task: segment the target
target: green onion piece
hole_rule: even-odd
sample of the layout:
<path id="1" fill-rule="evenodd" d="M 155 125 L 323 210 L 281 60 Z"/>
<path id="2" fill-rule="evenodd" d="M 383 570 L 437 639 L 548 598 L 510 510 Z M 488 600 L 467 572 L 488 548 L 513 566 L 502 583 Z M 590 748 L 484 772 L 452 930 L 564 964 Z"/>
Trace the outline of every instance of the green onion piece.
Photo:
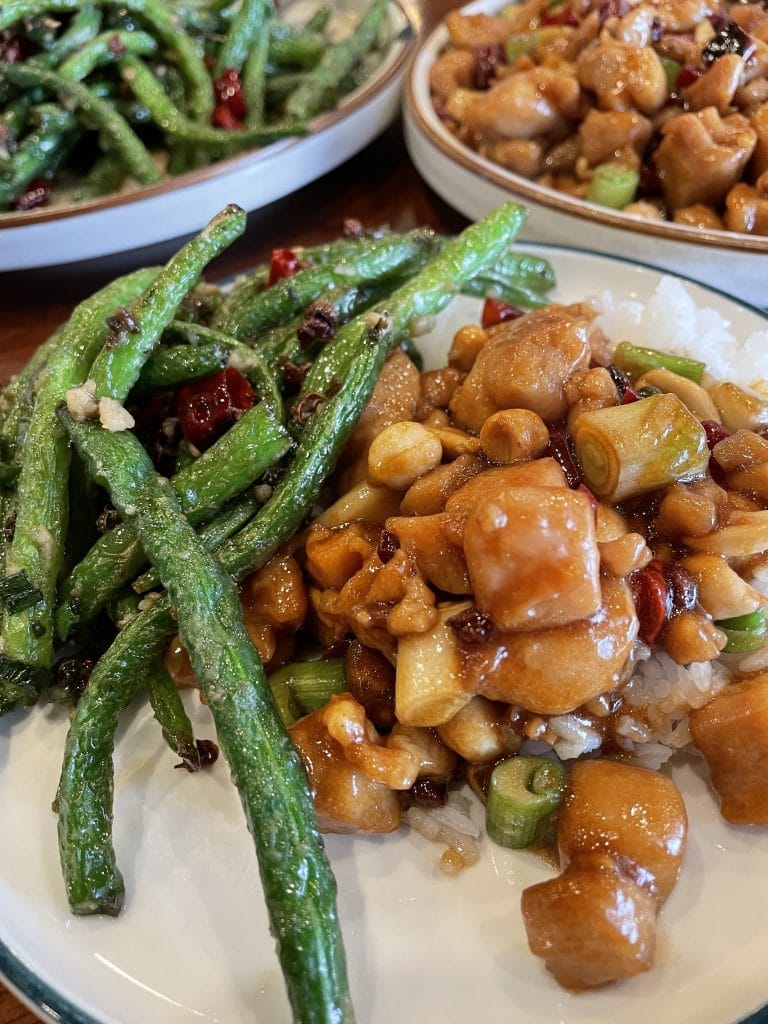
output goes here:
<path id="1" fill-rule="evenodd" d="M 50 683 L 52 678 L 50 671 L 46 668 L 26 664 L 0 655 L 0 704 L 21 704 L 25 706 L 32 706 L 37 702 L 39 695 Z"/>
<path id="2" fill-rule="evenodd" d="M 535 49 L 539 42 L 539 36 L 537 32 L 533 31 L 513 35 L 508 38 L 505 44 L 505 48 L 507 61 L 510 65 L 515 63 L 519 58 L 530 53 Z"/>
<path id="3" fill-rule="evenodd" d="M 758 649 L 765 641 L 768 636 L 768 623 L 763 609 L 759 609 L 754 612 L 723 620 L 714 622 L 726 635 L 727 641 L 722 653 L 744 654 Z"/>
<path id="4" fill-rule="evenodd" d="M 5 577 L 0 582 L 0 600 L 11 614 L 35 605 L 43 599 L 43 593 L 32 585 L 25 571 L 21 571 Z"/>
<path id="5" fill-rule="evenodd" d="M 498 764 L 492 772 L 487 796 L 486 825 L 489 837 L 499 845 L 510 848 L 522 849 L 542 840 L 549 825 L 553 813 L 560 803 L 565 785 L 566 775 L 563 765 L 544 758 L 525 756 L 514 756 Z"/>
<path id="6" fill-rule="evenodd" d="M 685 357 L 663 352 L 650 348 L 637 346 L 627 342 L 622 342 L 615 348 L 613 363 L 635 380 L 648 371 L 654 369 L 663 368 L 693 381 L 698 384 L 701 380 L 706 367 L 705 363 Z"/>
<path id="7" fill-rule="evenodd" d="M 639 171 L 614 162 L 599 165 L 594 169 L 587 193 L 587 201 L 599 205 L 619 210 L 634 200 L 640 180 Z"/>
<path id="8" fill-rule="evenodd" d="M 662 393 L 659 389 L 651 385 L 644 385 L 637 390 L 637 394 L 640 399 L 649 398 Z"/>
<path id="9" fill-rule="evenodd" d="M 667 79 L 667 90 L 669 94 L 675 92 L 679 75 L 682 69 L 682 65 L 678 62 L 670 58 L 664 57 L 659 57 Z"/>
<path id="10" fill-rule="evenodd" d="M 329 659 L 306 662 L 295 662 L 282 667 L 269 677 L 269 682 L 274 698 L 284 722 L 288 727 L 305 714 L 323 707 L 334 694 L 344 692 L 347 687 L 346 677 L 343 659 Z"/>

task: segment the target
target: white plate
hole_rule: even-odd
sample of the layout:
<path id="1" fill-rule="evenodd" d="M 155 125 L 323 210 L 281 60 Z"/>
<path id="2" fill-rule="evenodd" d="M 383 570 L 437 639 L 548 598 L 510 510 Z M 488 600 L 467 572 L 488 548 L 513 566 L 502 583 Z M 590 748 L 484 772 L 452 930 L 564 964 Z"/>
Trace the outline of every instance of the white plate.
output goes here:
<path id="1" fill-rule="evenodd" d="M 156 184 L 76 205 L 53 206 L 19 214 L 0 214 L 0 271 L 56 265 L 134 249 L 196 232 L 228 203 L 237 203 L 250 212 L 293 192 L 340 165 L 378 136 L 390 123 L 399 109 L 402 78 L 414 43 L 416 27 L 399 0 L 390 0 L 388 24 L 392 41 L 382 62 L 368 81 L 344 99 L 337 109 L 317 117 L 308 136 L 283 141 Z M 358 0 L 333 0 L 334 17 L 338 26 L 360 19 Z M 286 13 L 287 20 L 304 21 L 318 4 L 315 0 L 297 0 Z"/>
<path id="2" fill-rule="evenodd" d="M 41 709 L 0 719 L 0 970 L 41 1017 L 76 1024 L 288 1024 L 290 1016 L 262 902 L 252 846 L 224 763 L 196 776 L 172 769 L 174 759 L 158 740 L 157 726 L 145 708 L 129 714 L 118 744 L 114 838 L 127 887 L 127 904 L 121 919 L 72 918 L 67 910 L 57 859 L 56 821 L 51 809 L 67 722 L 58 709 Z M 681 878 L 661 916 L 657 964 L 646 976 L 579 997 L 563 991 L 527 949 L 519 907 L 522 887 L 547 877 L 549 869 L 530 854 L 505 852 L 484 840 L 480 863 L 454 880 L 440 876 L 435 866 L 441 848 L 405 832 L 378 838 L 328 836 L 327 845 L 338 880 L 340 909 L 350 962 L 351 982 L 360 1024 L 422 1024 L 512 1020 L 527 1024 L 614 1024 L 734 1024 L 768 1000 L 768 835 L 765 829 L 730 828 L 721 819 L 699 765 L 683 762 L 672 771 L 684 794 L 691 822 L 690 843 Z M 559 281 L 557 297 L 570 302 L 609 286 L 617 295 L 647 297 L 659 280 L 658 272 L 578 251 L 531 247 L 553 261 Z M 736 335 L 767 326 L 764 317 L 718 294 L 691 285 L 694 298 L 727 316 Z M 453 328 L 477 316 L 479 303 L 459 299 L 432 334 L 432 364 L 446 350 Z M 191 701 L 199 734 L 212 736 L 208 711 Z"/>
<path id="3" fill-rule="evenodd" d="M 530 181 L 485 158 L 459 142 L 436 114 L 429 92 L 429 69 L 448 41 L 447 29 L 441 25 L 421 42 L 410 69 L 405 92 L 404 119 L 406 143 L 414 164 L 431 187 L 448 203 L 474 221 L 510 199 L 517 199 L 528 207 L 529 219 L 520 238 L 558 244 L 579 244 L 594 251 L 619 256 L 627 256 L 668 269 L 719 288 L 762 308 L 767 305 L 765 279 L 768 256 L 768 237 L 722 231 L 708 231 L 667 222 L 656 222 L 590 204 Z M 463 13 L 494 13 L 504 5 L 500 0 L 476 0 L 462 9 Z"/>

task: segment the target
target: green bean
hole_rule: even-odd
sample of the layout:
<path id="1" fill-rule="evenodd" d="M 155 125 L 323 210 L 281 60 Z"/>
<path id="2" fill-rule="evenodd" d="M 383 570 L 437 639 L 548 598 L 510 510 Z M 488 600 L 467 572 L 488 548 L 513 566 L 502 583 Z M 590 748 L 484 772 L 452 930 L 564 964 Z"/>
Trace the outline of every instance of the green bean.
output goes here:
<path id="1" fill-rule="evenodd" d="M 319 6 L 307 21 L 304 26 L 304 30 L 309 32 L 322 33 L 324 32 L 330 19 L 331 11 L 328 6 Z"/>
<path id="2" fill-rule="evenodd" d="M 161 654 L 166 641 L 176 628 L 170 608 L 160 603 L 132 619 L 117 636 L 106 655 L 99 660 L 74 711 L 66 743 L 57 800 L 59 815 L 58 825 L 60 857 L 68 901 L 74 914 L 119 913 L 124 893 L 124 883 L 116 863 L 111 841 L 112 806 L 114 785 L 112 753 L 119 714 L 140 690 L 143 679 Z"/>
<path id="3" fill-rule="evenodd" d="M 265 18 L 272 6 L 270 0 L 242 0 L 229 27 L 226 35 L 217 55 L 214 73 L 217 78 L 227 70 L 231 70 L 240 74 L 250 49 L 263 31 Z"/>
<path id="4" fill-rule="evenodd" d="M 433 251 L 435 243 L 434 233 L 418 229 L 406 235 L 359 241 L 354 247 L 350 244 L 349 255 L 333 264 L 312 266 L 280 281 L 271 287 L 254 293 L 244 286 L 234 289 L 221 305 L 212 326 L 241 339 L 287 319 L 301 310 L 329 289 L 341 286 L 350 287 L 385 282 L 423 264 Z"/>
<path id="5" fill-rule="evenodd" d="M 64 149 L 68 147 L 68 140 L 58 129 L 32 132 L 20 145 L 10 160 L 0 171 L 0 207 L 7 207 L 23 193 L 27 185 L 34 179 L 42 177 L 55 162 Z"/>
<path id="6" fill-rule="evenodd" d="M 306 121 L 322 110 L 326 104 L 328 95 L 333 96 L 339 82 L 352 68 L 357 61 L 375 45 L 388 11 L 388 0 L 374 0 L 355 30 L 349 37 L 331 48 L 326 48 L 316 68 L 307 76 L 307 80 L 286 100 L 285 109 L 288 116 Z"/>
<path id="7" fill-rule="evenodd" d="M 190 346 L 182 345 L 162 349 L 152 355 L 143 368 L 134 390 L 134 396 L 143 395 L 158 391 L 172 390 L 189 381 L 201 378 L 214 373 L 228 365 L 232 347 L 214 343 Z"/>
<path id="8" fill-rule="evenodd" d="M 149 184 L 160 180 L 162 176 L 153 159 L 125 119 L 107 102 L 99 98 L 86 86 L 81 83 L 70 81 L 59 74 L 45 69 L 32 67 L 27 64 L 0 64 L 0 82 L 4 79 L 22 88 L 42 87 L 55 93 L 69 97 L 78 107 L 84 117 L 93 124 L 120 154 L 131 173 L 140 184 Z"/>
<path id="9" fill-rule="evenodd" d="M 260 658 L 248 636 L 237 591 L 218 561 L 204 549 L 182 514 L 167 481 L 158 476 L 137 440 L 129 432 L 109 433 L 90 423 L 78 423 L 61 410 L 61 420 L 97 480 L 108 489 L 116 507 L 134 526 L 164 582 L 178 618 L 179 633 L 213 715 L 219 742 L 228 762 L 255 843 L 270 921 L 294 1014 L 297 1021 L 336 1024 L 354 1021 L 346 975 L 346 965 L 335 900 L 336 884 L 317 829 L 312 800 L 300 760 L 282 726 L 273 703 Z"/>
<path id="10" fill-rule="evenodd" d="M 203 121 L 208 121 L 214 105 L 212 84 L 197 45 L 184 30 L 180 20 L 171 7 L 162 0 L 123 0 L 120 6 L 142 18 L 165 47 L 177 56 L 179 67 L 187 83 L 190 109 L 193 116 Z M 82 0 L 9 0 L 0 10 L 0 29 L 10 27 L 20 19 L 47 13 L 63 13 L 77 10 Z M 115 0 L 96 0 L 96 6 L 109 6 Z"/>
<path id="11" fill-rule="evenodd" d="M 143 56 L 154 54 L 157 50 L 157 44 L 153 37 L 146 32 L 121 30 L 113 31 L 108 30 L 92 39 L 60 65 L 58 70 L 61 75 L 75 81 L 81 81 L 100 66 L 118 61 L 127 53 Z"/>
<path id="12" fill-rule="evenodd" d="M 191 771 L 198 771 L 201 767 L 200 754 L 194 738 L 192 726 L 177 689 L 167 670 L 161 662 L 156 662 L 144 680 L 151 706 L 155 717 L 161 727 L 162 735 L 168 746 L 181 760 L 184 766 Z"/>
<path id="13" fill-rule="evenodd" d="M 45 67 L 54 68 L 97 35 L 101 26 L 102 15 L 94 6 L 85 6 L 75 12 L 68 27 L 54 43 L 49 50 L 29 58 L 32 63 L 39 63 Z"/>
<path id="14" fill-rule="evenodd" d="M 7 558 L 7 572 L 25 571 L 31 581 L 43 594 L 43 604 L 7 617 L 4 624 L 5 655 L 11 659 L 37 666 L 50 666 L 53 647 L 52 621 L 56 582 L 63 555 L 61 548 L 68 516 L 67 499 L 67 477 L 71 450 L 57 427 L 55 408 L 69 387 L 80 383 L 107 334 L 105 319 L 117 306 L 130 301 L 150 284 L 158 274 L 156 267 L 139 271 L 118 280 L 100 291 L 76 308 L 51 356 L 37 393 L 26 439 L 27 457 L 23 460 L 18 485 L 18 504 L 14 536 Z"/>
<path id="15" fill-rule="evenodd" d="M 257 128 L 264 123 L 265 117 L 266 68 L 269 45 L 269 34 L 267 30 L 270 18 L 266 17 L 262 31 L 258 33 L 252 43 L 243 67 L 242 84 L 246 105 L 246 125 L 250 128 Z"/>
<path id="16" fill-rule="evenodd" d="M 35 352 L 24 368 L 8 382 L 0 395 L 0 435 L 4 457 L 20 467 L 23 456 L 27 431 L 33 407 L 35 394 L 41 375 L 55 350 L 60 346 L 66 325 L 60 325 L 53 333 Z"/>
<path id="17" fill-rule="evenodd" d="M 291 71 L 271 74 L 265 77 L 264 83 L 265 101 L 275 107 L 282 105 L 289 95 L 297 89 L 305 80 L 307 75 L 306 71 Z"/>
<path id="18" fill-rule="evenodd" d="M 118 154 L 107 152 L 97 159 L 80 183 L 73 195 L 73 202 L 77 203 L 89 201 L 118 190 L 127 176 L 125 164 Z"/>
<path id="19" fill-rule="evenodd" d="M 285 430 L 274 422 L 265 408 L 258 406 L 249 411 L 206 452 L 175 475 L 171 482 L 191 523 L 197 525 L 216 515 L 228 500 L 241 493 L 284 455 L 289 445 Z M 133 531 L 127 523 L 122 523 L 103 535 L 61 584 L 61 598 L 55 620 L 58 636 L 65 641 L 80 626 L 92 620 L 105 603 L 144 566 L 146 557 Z"/>
<path id="20" fill-rule="evenodd" d="M 292 66 L 308 69 L 316 67 L 329 47 L 328 43 L 321 35 L 273 21 L 270 31 L 270 38 L 268 50 L 268 59 L 276 64 Z"/>
<path id="21" fill-rule="evenodd" d="M 198 538 L 208 551 L 214 551 L 224 542 L 245 526 L 260 507 L 260 503 L 253 496 L 245 496 L 198 531 Z M 137 594 L 143 594 L 158 587 L 160 583 L 160 577 L 156 569 L 150 568 L 132 582 L 132 590 Z"/>
<path id="22" fill-rule="evenodd" d="M 105 347 L 92 365 L 89 376 L 95 383 L 95 393 L 97 397 L 107 396 L 124 401 L 137 379 L 159 336 L 173 317 L 184 296 L 196 285 L 207 263 L 226 248 L 245 228 L 246 216 L 243 210 L 233 204 L 214 217 L 204 229 L 171 258 L 151 287 L 133 303 L 123 319 L 124 329 L 118 335 L 119 344 Z"/>
<path id="23" fill-rule="evenodd" d="M 264 146 L 288 136 L 304 134 L 306 130 L 300 122 L 288 123 L 251 129 L 233 130 L 217 129 L 208 124 L 192 121 L 184 115 L 174 106 L 149 68 L 138 59 L 128 56 L 121 63 L 122 76 L 140 103 L 148 109 L 153 120 L 166 134 L 187 142 L 217 147 L 227 152 L 233 152 L 245 146 Z"/>

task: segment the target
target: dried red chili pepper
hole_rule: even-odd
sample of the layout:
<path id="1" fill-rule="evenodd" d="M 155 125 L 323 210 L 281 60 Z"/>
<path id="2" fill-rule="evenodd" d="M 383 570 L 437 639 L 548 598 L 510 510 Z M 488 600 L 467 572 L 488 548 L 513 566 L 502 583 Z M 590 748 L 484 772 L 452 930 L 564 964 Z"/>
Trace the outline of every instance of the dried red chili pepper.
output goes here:
<path id="1" fill-rule="evenodd" d="M 301 270 L 303 265 L 294 251 L 286 248 L 272 250 L 268 285 L 271 286 L 283 279 L 291 276 Z"/>
<path id="2" fill-rule="evenodd" d="M 690 64 L 684 64 L 678 75 L 676 86 L 679 89 L 691 85 L 701 77 L 703 73 L 701 70 Z"/>
<path id="3" fill-rule="evenodd" d="M 715 421 L 709 420 L 705 420 L 700 423 L 705 431 L 708 447 L 711 452 L 716 444 L 730 436 L 730 432 L 721 424 Z"/>
<path id="4" fill-rule="evenodd" d="M 487 328 L 503 322 L 520 318 L 524 315 L 524 311 L 501 300 L 490 297 L 484 301 L 481 319 L 482 327 Z"/>
<path id="5" fill-rule="evenodd" d="M 247 113 L 247 106 L 239 74 L 233 69 L 226 69 L 219 78 L 214 81 L 214 89 L 218 105 L 225 105 L 234 117 L 241 121 Z"/>
<path id="6" fill-rule="evenodd" d="M 660 634 L 669 614 L 670 606 L 670 593 L 662 564 L 657 560 L 653 560 L 648 566 L 633 573 L 629 579 L 639 623 L 639 638 L 648 644 L 654 643 Z"/>
<path id="7" fill-rule="evenodd" d="M 244 127 L 243 123 L 234 115 L 226 104 L 220 103 L 215 108 L 211 116 L 212 125 L 227 130 L 239 130 Z"/>
<path id="8" fill-rule="evenodd" d="M 209 447 L 250 408 L 255 404 L 255 396 L 249 381 L 237 370 L 229 366 L 224 370 L 186 385 L 178 393 L 178 413 L 184 438 L 201 451 Z"/>

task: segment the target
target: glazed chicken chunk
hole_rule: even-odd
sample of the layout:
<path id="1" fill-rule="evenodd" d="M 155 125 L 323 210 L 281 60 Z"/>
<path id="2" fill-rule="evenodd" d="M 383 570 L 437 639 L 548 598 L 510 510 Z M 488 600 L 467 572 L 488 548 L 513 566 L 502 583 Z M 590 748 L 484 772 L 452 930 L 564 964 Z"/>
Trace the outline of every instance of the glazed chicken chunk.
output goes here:
<path id="1" fill-rule="evenodd" d="M 687 817 L 680 793 L 671 781 L 657 772 L 611 761 L 580 761 L 573 766 L 557 827 L 557 839 L 563 873 L 557 878 L 531 887 L 524 891 L 521 904 L 531 951 L 545 959 L 546 966 L 564 986 L 576 989 L 590 988 L 645 971 L 653 964 L 657 910 L 667 899 L 675 883 L 683 859 L 687 834 Z"/>

